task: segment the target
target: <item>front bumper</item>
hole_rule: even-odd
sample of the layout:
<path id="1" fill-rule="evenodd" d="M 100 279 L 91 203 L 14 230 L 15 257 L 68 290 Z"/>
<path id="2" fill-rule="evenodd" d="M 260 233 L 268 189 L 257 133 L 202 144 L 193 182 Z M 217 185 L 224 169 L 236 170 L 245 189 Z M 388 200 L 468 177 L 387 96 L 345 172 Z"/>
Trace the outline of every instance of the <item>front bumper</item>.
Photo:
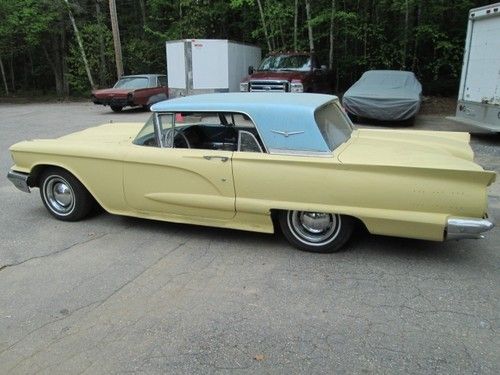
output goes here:
<path id="1" fill-rule="evenodd" d="M 9 171 L 7 177 L 14 185 L 16 187 L 20 190 L 24 192 L 30 193 L 29 181 L 29 174 L 18 172 L 13 171 Z"/>
<path id="2" fill-rule="evenodd" d="M 452 217 L 448 218 L 447 223 L 445 235 L 445 239 L 448 240 L 473 239 L 484 238 L 483 233 L 492 229 L 495 225 L 493 218 L 486 216 L 484 219 L 470 218 Z"/>

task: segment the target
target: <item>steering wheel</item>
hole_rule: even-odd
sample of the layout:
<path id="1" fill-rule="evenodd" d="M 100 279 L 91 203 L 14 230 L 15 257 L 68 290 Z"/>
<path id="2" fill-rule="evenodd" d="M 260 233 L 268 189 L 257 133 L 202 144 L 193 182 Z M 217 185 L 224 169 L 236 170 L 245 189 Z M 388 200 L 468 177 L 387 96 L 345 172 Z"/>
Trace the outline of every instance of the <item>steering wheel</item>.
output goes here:
<path id="1" fill-rule="evenodd" d="M 174 147 L 176 146 L 179 148 L 191 148 L 189 141 L 185 135 L 180 130 L 176 129 L 168 128 L 165 132 L 163 136 L 163 145 L 171 145 L 171 143 Z M 180 144 L 179 146 L 179 140 L 184 143 L 184 145 Z M 184 146 L 186 147 L 181 147 Z"/>

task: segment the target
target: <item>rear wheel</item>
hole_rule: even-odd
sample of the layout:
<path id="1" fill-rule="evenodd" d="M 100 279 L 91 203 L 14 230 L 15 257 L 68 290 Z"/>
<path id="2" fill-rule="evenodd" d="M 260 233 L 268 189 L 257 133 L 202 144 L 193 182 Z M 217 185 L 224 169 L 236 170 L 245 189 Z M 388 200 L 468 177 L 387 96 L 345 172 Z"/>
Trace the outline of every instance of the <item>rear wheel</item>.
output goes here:
<path id="1" fill-rule="evenodd" d="M 122 106 L 117 106 L 113 105 L 111 106 L 110 106 L 112 110 L 112 111 L 117 112 L 121 112 L 123 108 Z"/>
<path id="2" fill-rule="evenodd" d="M 354 221 L 352 217 L 337 214 L 301 211 L 282 211 L 279 215 L 279 220 L 280 226 L 284 235 L 291 244 L 301 250 L 313 252 L 328 253 L 339 251 L 351 236 L 354 226 Z"/>
<path id="3" fill-rule="evenodd" d="M 63 221 L 77 221 L 82 219 L 89 214 L 94 207 L 95 203 L 93 198 L 83 185 L 70 173 L 64 170 L 56 168 L 52 168 L 43 172 L 41 176 L 39 185 L 41 198 L 45 206 L 52 215 L 56 218 Z"/>

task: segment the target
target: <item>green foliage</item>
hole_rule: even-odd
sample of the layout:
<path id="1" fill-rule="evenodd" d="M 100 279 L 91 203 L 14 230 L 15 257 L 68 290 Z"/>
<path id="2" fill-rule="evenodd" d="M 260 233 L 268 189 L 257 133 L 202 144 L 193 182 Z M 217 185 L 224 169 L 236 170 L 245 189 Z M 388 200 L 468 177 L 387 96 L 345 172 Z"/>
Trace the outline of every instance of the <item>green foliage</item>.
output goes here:
<path id="1" fill-rule="evenodd" d="M 101 85 L 105 86 L 110 84 L 115 80 L 114 53 L 112 37 L 111 31 L 104 25 L 90 23 L 79 28 L 83 44 L 92 75 L 97 79 L 100 75 L 100 69 L 104 68 L 105 73 L 104 80 Z M 68 57 L 68 64 L 69 70 L 67 75 L 70 87 L 74 93 L 81 94 L 87 94 L 90 88 L 84 65 L 76 39 L 71 41 Z M 103 68 L 100 61 L 100 42 L 97 36 L 101 36 L 105 46 L 104 53 L 106 64 Z"/>
<path id="2" fill-rule="evenodd" d="M 312 15 L 310 22 L 313 32 L 316 52 L 323 63 L 328 64 L 330 41 L 330 24 L 333 20 L 333 65 L 339 91 L 350 85 L 363 71 L 374 68 L 414 70 L 424 83 L 424 87 L 440 87 L 434 82 L 445 81 L 458 85 L 469 8 L 489 4 L 490 0 L 336 0 L 332 20 L 332 0 L 310 0 Z M 189 38 L 211 38 L 230 39 L 255 44 L 268 51 L 257 0 L 116 0 L 122 45 L 125 74 L 165 72 L 165 40 Z M 90 88 L 79 49 L 69 19 L 66 5 L 63 0 L 0 0 L 0 55 L 9 75 L 9 85 L 22 89 L 63 90 L 66 81 L 73 93 L 87 93 Z M 108 1 L 92 0 L 68 0 L 81 32 L 84 46 L 94 80 L 102 86 L 113 83 L 116 79 L 113 44 L 110 28 Z M 295 0 L 260 0 L 271 46 L 275 50 L 293 50 Z M 298 49 L 308 49 L 308 36 L 304 0 L 298 0 Z M 145 4 L 145 21 L 142 16 L 141 3 Z M 104 44 L 104 56 L 100 40 L 100 35 Z M 97 15 L 97 4 L 102 18 Z"/>

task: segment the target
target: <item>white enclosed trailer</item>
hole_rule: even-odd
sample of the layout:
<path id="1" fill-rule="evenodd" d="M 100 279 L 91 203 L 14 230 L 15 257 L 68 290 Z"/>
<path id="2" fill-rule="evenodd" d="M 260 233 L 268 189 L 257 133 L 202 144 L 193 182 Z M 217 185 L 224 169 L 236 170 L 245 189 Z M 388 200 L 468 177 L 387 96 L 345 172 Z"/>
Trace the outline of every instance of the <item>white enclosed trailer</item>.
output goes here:
<path id="1" fill-rule="evenodd" d="M 261 49 L 255 46 L 235 42 L 228 40 L 206 39 L 185 39 L 185 40 L 166 41 L 166 51 L 168 86 L 172 97 L 213 92 L 237 92 L 241 81 L 248 73 L 248 66 L 259 66 L 261 59 Z"/>
<path id="2" fill-rule="evenodd" d="M 500 132 L 500 2 L 486 6 L 471 9 L 469 15 L 463 62 L 456 115 L 450 119 L 458 122 L 496 132 Z"/>

